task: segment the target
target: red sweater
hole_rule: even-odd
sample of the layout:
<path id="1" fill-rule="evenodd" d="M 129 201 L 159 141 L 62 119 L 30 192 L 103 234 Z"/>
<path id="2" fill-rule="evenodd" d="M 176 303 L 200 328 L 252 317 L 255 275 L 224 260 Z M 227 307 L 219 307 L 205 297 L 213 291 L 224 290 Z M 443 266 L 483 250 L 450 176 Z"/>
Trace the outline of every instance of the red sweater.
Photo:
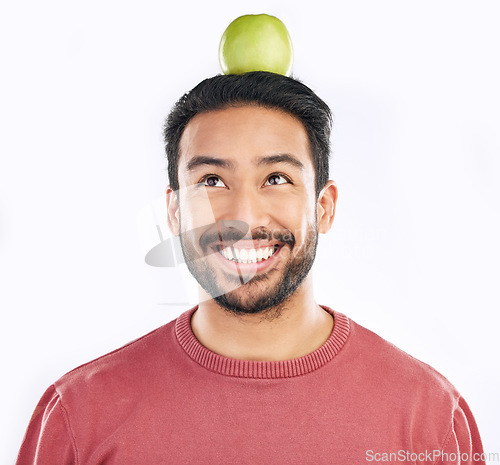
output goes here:
<path id="1" fill-rule="evenodd" d="M 485 463 L 478 457 L 482 449 L 477 427 L 465 401 L 446 379 L 429 366 L 415 359 L 341 314 L 323 306 L 334 315 L 335 324 L 329 339 L 317 350 L 301 358 L 284 361 L 246 361 L 227 358 L 213 353 L 198 342 L 189 326 L 194 307 L 169 323 L 115 351 L 77 368 L 65 375 L 46 391 L 33 415 L 20 450 L 17 465 L 37 464 L 50 465 L 270 464 L 310 464 L 419 463 L 460 463 L 456 454 L 461 455 L 462 463 Z"/>

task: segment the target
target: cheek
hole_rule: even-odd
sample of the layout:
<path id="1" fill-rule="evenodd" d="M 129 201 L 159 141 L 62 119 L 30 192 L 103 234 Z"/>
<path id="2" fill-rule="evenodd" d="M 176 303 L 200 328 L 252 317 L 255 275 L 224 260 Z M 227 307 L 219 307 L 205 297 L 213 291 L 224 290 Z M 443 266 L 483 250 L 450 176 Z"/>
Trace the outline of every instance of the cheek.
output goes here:
<path id="1" fill-rule="evenodd" d="M 285 233 L 288 231 L 292 234 L 295 241 L 294 250 L 294 254 L 299 253 L 306 245 L 316 229 L 315 226 L 315 210 L 309 205 L 294 206 L 296 207 L 292 207 L 282 208 L 279 215 L 274 215 L 274 223 L 277 225 L 280 232 Z"/>
<path id="2" fill-rule="evenodd" d="M 186 190 L 180 197 L 180 212 L 181 226 L 183 231 L 193 230 L 214 225 L 215 221 L 212 205 L 205 191 L 198 191 L 198 192 Z"/>

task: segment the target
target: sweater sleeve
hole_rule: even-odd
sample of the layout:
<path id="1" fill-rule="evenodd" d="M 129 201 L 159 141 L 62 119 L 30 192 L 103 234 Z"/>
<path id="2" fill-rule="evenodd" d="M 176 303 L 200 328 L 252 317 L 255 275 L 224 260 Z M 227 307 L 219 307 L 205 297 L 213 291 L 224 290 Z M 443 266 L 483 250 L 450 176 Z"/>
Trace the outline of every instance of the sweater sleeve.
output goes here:
<path id="1" fill-rule="evenodd" d="M 66 413 L 61 403 L 61 400 L 54 386 L 51 386 L 45 393 L 40 400 L 32 416 L 24 437 L 17 459 L 16 465 L 77 465 L 76 449 L 72 435 L 69 426 Z"/>
<path id="2" fill-rule="evenodd" d="M 454 412 L 453 419 L 453 424 L 442 450 L 441 457 L 437 460 L 436 465 L 466 465 L 485 464 L 482 445 L 477 426 L 470 410 L 464 399 L 460 398 L 457 407 Z"/>

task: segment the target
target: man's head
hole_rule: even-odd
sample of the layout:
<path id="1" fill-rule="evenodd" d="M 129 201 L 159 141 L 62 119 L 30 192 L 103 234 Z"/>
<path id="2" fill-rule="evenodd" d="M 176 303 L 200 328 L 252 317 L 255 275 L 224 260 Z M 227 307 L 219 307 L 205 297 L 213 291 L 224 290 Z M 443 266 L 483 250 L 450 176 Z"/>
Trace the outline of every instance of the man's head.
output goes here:
<path id="1" fill-rule="evenodd" d="M 178 177 L 179 145 L 184 129 L 192 118 L 198 114 L 230 107 L 252 105 L 279 110 L 295 117 L 304 125 L 309 141 L 311 155 L 315 172 L 315 191 L 317 197 L 329 178 L 330 139 L 332 123 L 332 116 L 328 105 L 310 89 L 296 79 L 268 72 L 259 71 L 238 75 L 220 75 L 204 80 L 180 98 L 167 118 L 164 129 L 164 136 L 168 165 L 168 173 L 170 185 L 174 191 L 179 188 Z"/>
<path id="2" fill-rule="evenodd" d="M 311 147 L 321 145 L 300 118 L 291 112 L 268 103 L 273 98 L 280 100 L 267 85 L 266 101 L 228 100 L 222 82 L 212 81 L 226 104 L 195 110 L 185 103 L 192 94 L 187 95 L 176 105 L 166 124 L 167 148 L 175 158 L 175 173 L 169 168 L 171 184 L 167 192 L 169 223 L 175 234 L 179 234 L 186 264 L 203 289 L 222 307 L 237 314 L 262 313 L 271 308 L 277 309 L 297 291 L 307 277 L 315 257 L 318 232 L 326 232 L 331 225 L 337 189 L 332 181 L 323 180 L 324 173 L 316 167 L 328 161 L 315 162 Z M 321 119 L 329 129 L 329 113 L 325 104 L 303 85 L 292 80 L 297 87 L 297 105 L 314 125 Z M 228 94 L 252 94 L 252 89 L 240 89 L 244 76 L 222 76 L 230 81 Z M 252 73 L 252 77 L 275 82 L 290 79 L 266 73 Z M 288 105 L 293 109 L 293 92 L 289 89 L 282 92 Z M 199 101 L 210 100 L 210 85 L 206 84 Z M 318 115 L 314 115 L 313 98 L 318 100 Z M 253 95 L 266 93 L 261 89 L 255 89 Z M 323 140 L 323 149 L 327 149 L 329 141 Z M 233 78 L 241 84 L 235 85 Z M 168 146 L 169 141 L 176 147 Z"/>

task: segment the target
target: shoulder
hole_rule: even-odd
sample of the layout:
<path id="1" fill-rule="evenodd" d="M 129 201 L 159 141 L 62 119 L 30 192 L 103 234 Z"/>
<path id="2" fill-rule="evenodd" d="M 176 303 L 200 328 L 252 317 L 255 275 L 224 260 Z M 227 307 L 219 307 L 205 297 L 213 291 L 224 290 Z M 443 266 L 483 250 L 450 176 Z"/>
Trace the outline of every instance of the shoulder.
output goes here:
<path id="1" fill-rule="evenodd" d="M 462 402 L 461 395 L 448 379 L 428 364 L 417 359 L 383 338 L 353 321 L 349 319 L 349 336 L 344 347 L 338 355 L 337 363 L 351 388 L 355 392 L 357 402 L 361 402 L 365 411 L 378 420 L 381 428 L 394 428 L 404 432 L 404 436 L 411 439 L 414 448 L 423 450 L 430 444 L 439 449 L 445 440 L 451 433 L 456 416 Z"/>
<path id="2" fill-rule="evenodd" d="M 344 366 L 344 373 L 373 403 L 380 411 L 385 409 L 395 417 L 399 416 L 407 422 L 412 421 L 422 426 L 432 424 L 446 430 L 451 423 L 455 410 L 459 407 L 460 393 L 448 379 L 428 364 L 417 359 L 378 335 L 349 319 L 349 336 L 343 349 L 339 354 L 337 363 Z"/>
<path id="3" fill-rule="evenodd" d="M 420 389 L 439 392 L 446 391 L 454 397 L 459 397 L 458 392 L 448 379 L 428 364 L 414 357 L 372 331 L 349 319 L 350 329 L 349 343 L 353 346 L 350 348 L 359 354 L 359 362 L 369 374 L 388 383 L 392 383 L 401 388 L 405 388 L 414 392 Z"/>
<path id="4" fill-rule="evenodd" d="M 136 339 L 113 351 L 77 367 L 64 375 L 53 384 L 63 403 L 70 401 L 77 396 L 97 394 L 101 397 L 107 392 L 117 389 L 125 389 L 138 386 L 142 378 L 155 372 L 162 364 L 167 365 L 175 348 L 174 326 L 176 319 Z"/>

